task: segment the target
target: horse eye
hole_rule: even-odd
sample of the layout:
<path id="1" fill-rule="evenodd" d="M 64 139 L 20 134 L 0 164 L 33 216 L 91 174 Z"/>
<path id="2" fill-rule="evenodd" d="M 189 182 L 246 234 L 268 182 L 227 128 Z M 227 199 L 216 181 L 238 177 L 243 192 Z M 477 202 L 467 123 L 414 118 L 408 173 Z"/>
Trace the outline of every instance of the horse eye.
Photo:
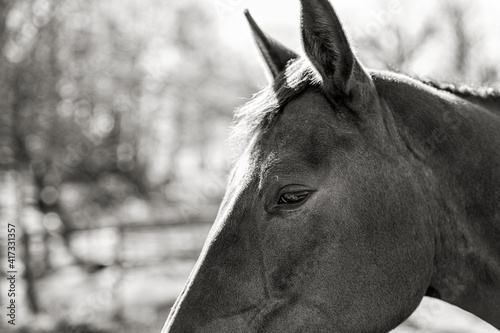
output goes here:
<path id="1" fill-rule="evenodd" d="M 293 192 L 283 194 L 279 199 L 278 204 L 298 204 L 304 201 L 309 196 L 309 192 L 305 191 L 301 191 L 303 192 L 297 192 L 293 193 Z"/>

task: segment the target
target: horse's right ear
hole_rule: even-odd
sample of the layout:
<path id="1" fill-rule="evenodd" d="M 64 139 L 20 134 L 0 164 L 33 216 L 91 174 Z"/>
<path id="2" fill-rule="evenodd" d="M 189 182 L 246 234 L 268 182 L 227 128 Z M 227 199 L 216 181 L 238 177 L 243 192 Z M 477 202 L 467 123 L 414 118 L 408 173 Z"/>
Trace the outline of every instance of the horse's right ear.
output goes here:
<path id="1" fill-rule="evenodd" d="M 299 57 L 296 53 L 292 51 L 279 42 L 274 39 L 263 32 L 256 23 L 250 14 L 248 10 L 245 10 L 245 15 L 249 23 L 254 36 L 254 38 L 265 61 L 274 79 L 285 69 L 287 64 L 290 60 Z"/>
<path id="2" fill-rule="evenodd" d="M 347 97 L 354 103 L 372 107 L 377 100 L 377 94 L 372 79 L 355 56 L 341 23 L 329 1 L 330 0 L 301 0 L 302 8 L 302 36 L 304 48 L 307 56 L 322 78 L 325 93 L 340 96 Z"/>

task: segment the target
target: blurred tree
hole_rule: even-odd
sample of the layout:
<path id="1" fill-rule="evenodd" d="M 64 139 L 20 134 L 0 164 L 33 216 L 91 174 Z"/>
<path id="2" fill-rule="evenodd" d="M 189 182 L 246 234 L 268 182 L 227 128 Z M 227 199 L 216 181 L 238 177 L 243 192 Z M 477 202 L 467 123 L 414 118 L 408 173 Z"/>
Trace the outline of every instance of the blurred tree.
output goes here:
<path id="1" fill-rule="evenodd" d="M 437 61 L 440 65 L 433 74 L 434 79 L 442 79 L 461 84 L 465 82 L 476 84 L 493 83 L 498 80 L 498 64 L 485 61 L 481 57 L 481 53 L 473 52 L 480 47 L 484 35 L 471 32 L 471 17 L 475 4 L 462 1 L 443 1 L 435 4 L 438 9 L 436 13 L 432 13 L 417 27 L 411 26 L 392 17 L 382 29 L 378 29 L 376 34 L 365 34 L 359 37 L 361 47 L 365 49 L 369 63 L 378 68 L 383 67 L 400 72 L 411 74 L 417 61 L 427 58 L 433 62 L 423 62 L 429 67 Z M 433 16 L 439 14 L 439 21 Z"/>
<path id="2" fill-rule="evenodd" d="M 156 44 L 154 60 L 149 60 L 149 51 L 145 52 L 145 69 L 147 73 L 145 80 L 144 100 L 147 104 L 143 105 L 146 109 L 150 109 L 149 120 L 145 122 L 150 128 L 159 126 L 158 119 L 167 119 L 168 127 L 144 134 L 147 145 L 156 147 L 164 152 L 166 163 L 157 162 L 158 156 L 149 156 L 149 165 L 164 165 L 161 171 L 150 170 L 150 180 L 158 186 L 167 185 L 178 178 L 180 151 L 184 149 L 190 149 L 197 153 L 198 168 L 202 174 L 208 168 L 207 157 L 211 155 L 209 144 L 212 134 L 210 129 L 215 127 L 214 123 L 220 119 L 231 120 L 233 108 L 241 103 L 237 96 L 249 96 L 255 88 L 247 77 L 235 74 L 248 72 L 243 62 L 221 42 L 215 21 L 216 14 L 210 5 L 193 1 L 177 1 L 170 2 L 169 12 L 174 14 L 164 25 L 151 29 L 150 42 Z"/>
<path id="3" fill-rule="evenodd" d="M 92 2 L 77 7 L 69 1 L 52 2 L 34 1 L 19 1 L 10 6 L 7 13 L 2 12 L 3 24 L 3 54 L 0 65 L 7 78 L 0 84 L 0 93 L 7 98 L 2 98 L 1 164 L 4 169 L 14 170 L 22 176 L 25 184 L 32 185 L 34 203 L 43 216 L 42 236 L 26 234 L 24 238 L 26 265 L 25 275 L 28 282 L 28 291 L 32 290 L 34 276 L 40 276 L 50 269 L 50 238 L 61 236 L 67 249 L 72 253 L 71 236 L 74 228 L 86 227 L 98 214 L 97 210 L 83 220 L 76 218 L 74 208 L 69 210 L 64 201 L 63 190 L 69 186 L 87 194 L 85 207 L 94 204 L 105 207 L 121 202 L 129 195 L 146 195 L 144 170 L 137 158 L 138 137 L 135 129 L 134 112 L 137 112 L 142 75 L 137 63 L 141 43 L 125 39 L 115 23 Z M 29 292 L 33 311 L 38 308 L 34 292 Z M 96 32 L 90 21 L 91 17 L 104 26 Z M 83 259 L 73 255 L 77 263 L 83 263 Z M 30 247 L 44 250 L 30 251 Z"/>
<path id="4" fill-rule="evenodd" d="M 379 33 L 383 36 L 378 36 L 367 35 L 361 39 L 361 45 L 367 48 L 371 54 L 375 56 L 378 62 L 386 64 L 386 68 L 390 70 L 397 71 L 406 72 L 411 64 L 425 45 L 436 33 L 436 27 L 431 20 L 424 24 L 423 29 L 419 30 L 415 37 L 405 27 L 393 22 L 386 27 L 388 28 Z"/>
<path id="5" fill-rule="evenodd" d="M 172 20 L 158 26 L 146 24 L 140 16 L 141 9 L 130 2 L 130 7 L 114 7 L 133 11 L 121 17 L 119 11 L 110 11 L 109 4 L 93 0 L 82 3 L 66 0 L 21 0 L 2 2 L 0 10 L 0 69 L 5 79 L 0 82 L 0 168 L 19 174 L 22 203 L 40 211 L 40 220 L 24 219 L 21 223 L 27 232 L 23 238 L 26 280 L 32 311 L 38 311 L 34 280 L 52 270 L 54 263 L 53 251 L 63 250 L 55 246 L 61 238 L 74 263 L 87 264 L 86 259 L 73 252 L 73 234 L 77 230 L 99 226 L 104 211 L 116 209 L 131 197 L 147 198 L 154 191 L 176 177 L 178 151 L 188 146 L 200 153 L 200 170 L 206 169 L 205 157 L 210 154 L 206 143 L 210 137 L 210 127 L 218 118 L 231 119 L 231 109 L 240 102 L 234 96 L 249 95 L 251 86 L 232 74 L 243 65 L 216 46 L 218 42 L 211 14 L 193 2 L 177 2 L 168 5 L 152 0 L 158 5 L 173 10 Z M 150 173 L 162 151 L 168 155 L 163 166 L 168 171 L 156 179 Z M 130 14 L 141 20 L 142 30 L 130 23 Z M 161 141 L 161 145 L 150 145 L 151 139 Z M 163 60 L 159 57 L 163 51 L 166 56 Z M 25 215 L 22 208 L 18 219 Z"/>
<path id="6" fill-rule="evenodd" d="M 446 2 L 444 11 L 449 14 L 448 15 L 454 35 L 455 47 L 456 48 L 454 65 L 454 73 L 460 77 L 460 78 L 467 79 L 467 70 L 469 67 L 470 52 L 474 46 L 474 43 L 467 30 L 465 21 L 466 17 L 467 9 L 463 3 L 457 2 Z"/>

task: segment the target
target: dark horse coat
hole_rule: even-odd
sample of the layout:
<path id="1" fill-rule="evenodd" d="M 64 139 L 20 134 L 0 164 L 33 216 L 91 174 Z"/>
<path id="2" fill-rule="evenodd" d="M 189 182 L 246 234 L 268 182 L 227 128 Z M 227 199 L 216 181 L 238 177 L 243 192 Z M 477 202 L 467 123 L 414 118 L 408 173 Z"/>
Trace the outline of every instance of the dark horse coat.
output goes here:
<path id="1" fill-rule="evenodd" d="M 356 58 L 334 10 L 327 0 L 302 0 L 302 36 L 306 57 L 300 57 L 263 33 L 247 13 L 256 39 L 273 76 L 273 83 L 237 112 L 236 134 L 245 148 L 232 172 L 225 197 L 202 254 L 184 290 L 173 308 L 162 333 L 212 333 L 387 332 L 403 322 L 415 309 L 426 294 L 437 297 L 477 315 L 500 329 L 500 101 L 497 93 L 455 91 L 392 73 L 366 70 Z"/>

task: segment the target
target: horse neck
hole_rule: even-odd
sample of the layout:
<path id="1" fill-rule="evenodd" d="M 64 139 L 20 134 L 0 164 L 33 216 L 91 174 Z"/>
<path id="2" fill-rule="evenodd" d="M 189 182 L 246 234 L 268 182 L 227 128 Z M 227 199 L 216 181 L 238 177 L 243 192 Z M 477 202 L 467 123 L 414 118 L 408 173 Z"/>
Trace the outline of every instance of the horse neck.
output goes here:
<path id="1" fill-rule="evenodd" d="M 415 167 L 422 176 L 420 180 L 425 184 L 433 214 L 432 220 L 436 247 L 435 272 L 430 285 L 442 299 L 475 314 L 500 329 L 500 319 L 497 312 L 500 307 L 500 206 L 500 130 L 500 115 L 485 109 L 482 104 L 473 103 L 458 96 L 432 88 L 408 79 L 397 82 L 393 80 L 376 80 L 377 88 L 390 107 L 399 136 L 413 158 Z"/>

